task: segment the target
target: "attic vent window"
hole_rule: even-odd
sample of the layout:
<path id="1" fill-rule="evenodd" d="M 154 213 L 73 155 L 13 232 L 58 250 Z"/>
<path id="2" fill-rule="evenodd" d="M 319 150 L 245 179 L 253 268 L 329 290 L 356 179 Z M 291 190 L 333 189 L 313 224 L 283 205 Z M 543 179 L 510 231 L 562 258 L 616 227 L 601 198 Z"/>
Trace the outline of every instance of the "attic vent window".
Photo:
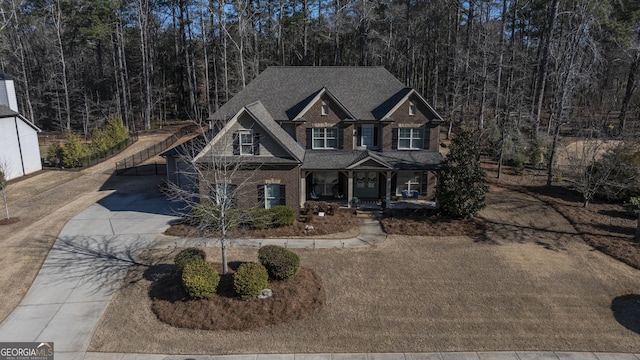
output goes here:
<path id="1" fill-rule="evenodd" d="M 417 111 L 416 108 L 416 106 L 414 102 L 410 101 L 409 104 L 409 115 L 411 116 L 415 116 Z"/>
<path id="2" fill-rule="evenodd" d="M 321 115 L 324 116 L 329 115 L 330 109 L 329 110 L 329 105 L 324 101 L 322 101 L 321 108 Z"/>

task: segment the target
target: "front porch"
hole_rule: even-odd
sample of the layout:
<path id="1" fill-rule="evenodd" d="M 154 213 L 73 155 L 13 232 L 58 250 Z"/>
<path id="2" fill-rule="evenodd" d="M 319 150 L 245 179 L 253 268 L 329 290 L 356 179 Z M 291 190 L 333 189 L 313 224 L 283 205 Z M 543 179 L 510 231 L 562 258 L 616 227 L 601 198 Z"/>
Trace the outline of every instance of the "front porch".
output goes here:
<path id="1" fill-rule="evenodd" d="M 401 209 L 412 208 L 418 209 L 421 208 L 433 209 L 437 208 L 437 204 L 434 200 L 418 199 L 405 199 L 396 197 L 392 197 L 392 199 L 385 208 Z M 342 208 L 353 208 L 356 207 L 345 199 L 336 199 L 335 197 L 323 196 L 316 199 L 307 199 L 307 201 L 319 201 L 338 204 Z M 378 199 L 359 199 L 357 207 L 361 209 L 383 209 L 382 201 Z"/>

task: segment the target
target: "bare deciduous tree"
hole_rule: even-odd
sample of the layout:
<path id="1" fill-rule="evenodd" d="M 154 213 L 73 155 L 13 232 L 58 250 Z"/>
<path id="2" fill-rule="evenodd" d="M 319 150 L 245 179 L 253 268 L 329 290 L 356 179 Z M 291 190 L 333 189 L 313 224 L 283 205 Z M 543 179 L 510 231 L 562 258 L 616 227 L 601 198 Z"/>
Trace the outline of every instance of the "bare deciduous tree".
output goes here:
<path id="1" fill-rule="evenodd" d="M 0 192 L 2 193 L 3 203 L 4 203 L 6 219 L 10 218 L 9 208 L 7 198 L 7 176 L 9 167 L 7 161 L 3 159 L 0 159 Z"/>
<path id="2" fill-rule="evenodd" d="M 629 184 L 617 183 L 616 171 L 621 170 L 621 166 L 620 161 L 625 149 L 625 144 L 622 142 L 615 142 L 592 138 L 585 141 L 572 144 L 572 149 L 567 151 L 568 159 L 567 158 L 569 172 L 568 177 L 574 188 L 582 195 L 584 208 L 588 206 L 590 202 L 601 189 L 606 186 L 610 188 L 622 189 L 627 188 Z"/>
<path id="3" fill-rule="evenodd" d="M 239 205 L 251 203 L 250 192 L 254 184 L 252 180 L 260 164 L 247 162 L 247 157 L 235 155 L 234 147 L 238 147 L 238 142 L 233 135 L 222 131 L 211 137 L 207 131 L 177 149 L 179 154 L 177 175 L 181 180 L 169 183 L 168 195 L 171 199 L 186 204 L 180 212 L 181 216 L 189 221 L 200 231 L 212 231 L 218 234 L 222 254 L 223 274 L 228 272 L 227 249 L 231 241 L 229 232 L 240 224 L 251 222 L 250 214 L 237 210 Z"/>

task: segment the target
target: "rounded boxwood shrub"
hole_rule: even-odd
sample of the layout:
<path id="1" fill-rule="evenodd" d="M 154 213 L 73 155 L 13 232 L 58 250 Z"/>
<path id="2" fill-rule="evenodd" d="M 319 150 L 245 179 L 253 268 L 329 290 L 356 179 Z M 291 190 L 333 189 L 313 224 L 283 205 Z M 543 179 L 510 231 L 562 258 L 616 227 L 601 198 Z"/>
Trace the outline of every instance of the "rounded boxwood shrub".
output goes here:
<path id="1" fill-rule="evenodd" d="M 298 254 L 279 246 L 273 245 L 268 245 L 259 249 L 258 256 L 261 263 L 265 267 L 272 278 L 280 280 L 285 280 L 297 274 L 300 268 L 300 259 Z"/>
<path id="2" fill-rule="evenodd" d="M 185 265 L 190 262 L 197 260 L 206 261 L 206 254 L 203 249 L 193 248 L 186 248 L 178 253 L 174 258 L 174 262 L 177 266 L 178 272 L 182 272 Z"/>
<path id="3" fill-rule="evenodd" d="M 255 297 L 260 294 L 260 292 L 268 286 L 268 273 L 264 266 L 258 263 L 250 262 L 241 264 L 234 275 L 234 279 L 233 281 L 235 293 L 243 300 L 248 300 Z"/>
<path id="4" fill-rule="evenodd" d="M 202 298 L 209 298 L 216 294 L 216 290 L 220 280 L 220 277 L 218 273 L 210 264 L 205 261 L 200 259 L 197 259 L 185 264 L 181 275 L 183 286 L 191 298 L 199 299 Z"/>
<path id="5" fill-rule="evenodd" d="M 271 208 L 270 210 L 272 217 L 272 227 L 281 227 L 293 225 L 295 221 L 296 217 L 296 213 L 294 209 L 288 206 L 279 205 Z"/>

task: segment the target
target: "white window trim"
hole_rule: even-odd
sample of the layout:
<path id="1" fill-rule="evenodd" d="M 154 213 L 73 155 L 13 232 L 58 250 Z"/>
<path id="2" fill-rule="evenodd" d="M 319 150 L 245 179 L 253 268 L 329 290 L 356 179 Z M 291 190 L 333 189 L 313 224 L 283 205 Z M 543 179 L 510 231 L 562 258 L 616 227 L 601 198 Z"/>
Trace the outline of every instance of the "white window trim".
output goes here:
<path id="1" fill-rule="evenodd" d="M 338 132 L 337 128 L 329 127 L 325 128 L 312 128 L 312 149 L 336 149 L 338 142 Z M 322 140 L 324 146 L 316 147 L 316 140 Z M 329 140 L 335 140 L 335 146 L 328 146 Z M 318 136 L 319 130 L 323 130 L 324 136 Z M 330 137 L 328 135 L 330 129 L 334 136 Z"/>
<path id="2" fill-rule="evenodd" d="M 398 128 L 398 141 L 397 148 L 400 150 L 414 150 L 421 149 L 422 145 L 424 133 L 423 129 L 419 128 Z M 405 137 L 401 136 L 402 130 L 410 130 L 409 137 Z M 401 146 L 401 140 L 409 140 L 409 147 Z M 421 142 L 420 147 L 414 147 L 413 144 L 414 140 L 420 140 Z"/>
<path id="3" fill-rule="evenodd" d="M 253 133 L 251 130 L 243 130 L 238 132 L 239 140 L 239 145 L 240 155 L 254 155 L 254 151 L 253 148 L 254 144 Z M 243 142 L 243 135 L 248 135 L 250 140 L 250 142 L 249 143 Z M 243 150 L 245 146 L 249 146 L 250 150 L 248 153 L 243 151 Z"/>
<path id="4" fill-rule="evenodd" d="M 267 209 L 271 208 L 267 206 L 269 205 L 269 200 L 278 200 L 279 202 L 281 194 L 279 194 L 280 186 L 280 184 L 265 184 L 264 187 L 263 192 L 264 190 L 264 207 Z M 271 186 L 276 187 L 277 185 L 278 189 L 278 197 L 269 197 L 267 196 L 268 192 L 268 188 Z"/>
<path id="5" fill-rule="evenodd" d="M 407 179 L 409 180 L 404 182 L 398 181 L 398 185 L 396 188 L 396 196 L 401 196 L 405 186 L 407 187 L 407 192 L 410 197 L 413 191 L 417 191 L 419 195 L 422 185 L 422 178 L 421 174 L 417 172 L 413 172 L 408 177 L 402 178 L 407 175 L 402 173 L 398 175 L 398 180 L 403 180 Z M 416 180 L 418 181 L 413 181 Z"/>

